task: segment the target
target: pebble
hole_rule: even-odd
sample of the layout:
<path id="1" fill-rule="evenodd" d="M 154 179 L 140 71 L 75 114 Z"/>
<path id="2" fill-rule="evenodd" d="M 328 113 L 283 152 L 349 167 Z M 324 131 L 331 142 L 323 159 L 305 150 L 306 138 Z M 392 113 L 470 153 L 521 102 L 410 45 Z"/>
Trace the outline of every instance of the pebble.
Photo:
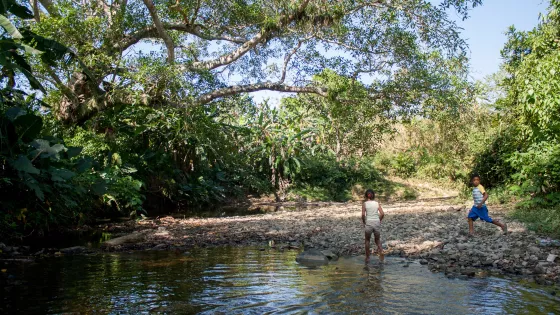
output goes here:
<path id="1" fill-rule="evenodd" d="M 528 251 L 533 254 L 538 254 L 540 253 L 540 249 L 538 247 L 534 246 L 530 246 L 529 248 L 528 246 Z"/>

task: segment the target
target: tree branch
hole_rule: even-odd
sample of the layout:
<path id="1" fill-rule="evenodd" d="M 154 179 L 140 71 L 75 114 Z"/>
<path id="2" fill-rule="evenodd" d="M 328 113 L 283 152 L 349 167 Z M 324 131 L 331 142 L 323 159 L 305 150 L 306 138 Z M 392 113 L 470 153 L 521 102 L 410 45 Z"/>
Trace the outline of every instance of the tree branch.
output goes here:
<path id="1" fill-rule="evenodd" d="M 281 83 L 265 82 L 261 83 L 233 86 L 216 90 L 201 96 L 196 100 L 196 104 L 203 105 L 208 103 L 216 99 L 237 94 L 265 90 L 296 93 L 308 93 L 317 94 L 323 96 L 327 96 L 327 92 L 326 88 L 311 86 L 302 87 L 296 86 L 285 85 Z"/>
<path id="2" fill-rule="evenodd" d="M 197 0 L 197 4 L 193 14 L 191 17 L 190 22 L 190 24 L 194 24 L 195 21 L 198 16 L 199 10 L 200 10 L 201 2 L 200 0 Z"/>
<path id="3" fill-rule="evenodd" d="M 313 35 L 301 40 L 300 40 L 296 46 L 287 54 L 286 55 L 284 61 L 281 78 L 279 82 L 282 83 L 284 82 L 286 77 L 287 69 L 289 62 L 294 54 L 297 52 L 303 43 L 304 42 L 312 38 L 315 35 Z"/>
<path id="4" fill-rule="evenodd" d="M 109 21 L 109 25 L 111 25 L 113 24 L 112 20 L 113 16 L 111 11 L 111 7 L 103 0 L 97 0 L 98 5 L 100 6 L 107 17 L 108 21 Z"/>
<path id="5" fill-rule="evenodd" d="M 260 43 L 264 42 L 276 31 L 286 26 L 292 22 L 301 18 L 310 0 L 304 0 L 298 9 L 292 14 L 286 15 L 282 15 L 278 24 L 274 27 L 270 27 L 261 31 L 230 54 L 222 56 L 217 59 L 193 63 L 192 65 L 194 68 L 210 70 L 232 63 L 240 58 Z"/>
<path id="6" fill-rule="evenodd" d="M 33 13 L 35 21 L 38 22 L 40 22 L 40 13 L 38 5 L 38 0 L 31 0 L 29 1 L 32 8 Z"/>
<path id="7" fill-rule="evenodd" d="M 202 33 L 201 30 L 202 26 L 198 24 L 190 25 L 178 23 L 174 24 L 163 24 L 164 29 L 169 30 L 174 30 L 184 32 L 198 37 L 202 39 L 211 41 L 216 40 L 222 40 L 240 44 L 246 43 L 247 39 L 239 37 L 233 37 L 221 35 L 210 35 Z M 117 43 L 113 46 L 113 49 L 119 51 L 123 51 L 131 46 L 136 44 L 143 39 L 161 37 L 155 27 L 150 27 L 138 31 L 125 37 L 121 42 Z"/>
<path id="8" fill-rule="evenodd" d="M 68 86 L 64 84 L 58 75 L 51 67 L 51 66 L 47 65 L 45 69 L 47 73 L 51 76 L 52 80 L 56 83 L 55 86 L 57 86 L 67 98 L 73 101 L 77 101 L 77 96 Z"/>
<path id="9" fill-rule="evenodd" d="M 58 12 L 54 6 L 52 0 L 39 0 L 39 1 L 41 4 L 50 15 L 58 17 L 59 16 L 60 16 Z"/>
<path id="10" fill-rule="evenodd" d="M 170 64 L 174 63 L 175 58 L 174 45 L 173 40 L 169 36 L 166 31 L 157 14 L 157 11 L 154 4 L 152 0 L 142 0 L 148 9 L 156 28 L 158 33 L 163 40 L 167 48 L 168 60 Z"/>

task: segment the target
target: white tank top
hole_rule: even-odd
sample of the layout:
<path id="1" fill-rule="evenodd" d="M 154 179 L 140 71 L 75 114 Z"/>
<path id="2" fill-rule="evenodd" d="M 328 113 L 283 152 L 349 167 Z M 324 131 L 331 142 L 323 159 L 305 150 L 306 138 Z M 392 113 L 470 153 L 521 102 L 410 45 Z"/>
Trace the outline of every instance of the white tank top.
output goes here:
<path id="1" fill-rule="evenodd" d="M 369 200 L 364 203 L 365 204 L 366 212 L 366 224 L 370 223 L 376 223 L 380 221 L 379 216 L 379 203 L 375 201 Z"/>

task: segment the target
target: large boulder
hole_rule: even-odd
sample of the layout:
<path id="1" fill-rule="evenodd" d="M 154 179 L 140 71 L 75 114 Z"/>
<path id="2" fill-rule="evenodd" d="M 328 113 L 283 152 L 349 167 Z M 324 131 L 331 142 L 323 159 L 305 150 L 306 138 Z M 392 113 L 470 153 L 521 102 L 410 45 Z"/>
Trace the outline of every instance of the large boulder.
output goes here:
<path id="1" fill-rule="evenodd" d="M 73 247 L 72 247 L 60 249 L 60 252 L 67 255 L 81 254 L 87 251 L 87 248 L 82 246 L 75 246 Z"/>
<path id="2" fill-rule="evenodd" d="M 319 250 L 315 249 L 308 249 L 301 253 L 296 257 L 296 261 L 301 264 L 306 265 L 311 265 L 315 266 L 320 265 L 324 265 L 328 264 L 329 259 Z"/>
<path id="3" fill-rule="evenodd" d="M 322 250 L 321 253 L 329 260 L 337 260 L 338 258 L 338 256 L 330 250 Z"/>
<path id="4" fill-rule="evenodd" d="M 102 244 L 102 246 L 107 247 L 112 247 L 121 245 L 129 243 L 139 243 L 143 241 L 145 237 L 144 233 L 136 232 L 131 234 L 130 234 L 112 239 L 107 241 Z"/>

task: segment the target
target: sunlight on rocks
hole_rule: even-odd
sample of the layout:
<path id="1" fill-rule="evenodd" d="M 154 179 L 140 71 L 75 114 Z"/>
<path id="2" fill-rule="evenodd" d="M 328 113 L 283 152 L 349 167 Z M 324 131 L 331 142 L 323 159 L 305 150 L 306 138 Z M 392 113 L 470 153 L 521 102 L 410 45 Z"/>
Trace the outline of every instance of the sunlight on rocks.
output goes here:
<path id="1" fill-rule="evenodd" d="M 437 198 L 384 205 L 386 216 L 382 223 L 382 240 L 386 254 L 419 259 L 431 269 L 455 276 L 465 273 L 469 275 L 485 274 L 492 272 L 532 276 L 540 282 L 556 281 L 560 272 L 557 260 L 547 262 L 547 257 L 560 256 L 560 249 L 553 247 L 541 247 L 536 245 L 537 235 L 527 230 L 523 224 L 507 220 L 507 207 L 491 207 L 491 213 L 494 218 L 508 222 L 508 235 L 504 235 L 496 226 L 479 221 L 475 222 L 476 237 L 469 237 L 466 216 L 469 207 Z M 124 244 L 109 250 L 125 250 L 129 248 L 171 249 L 184 250 L 194 246 L 205 246 L 227 245 L 234 246 L 267 244 L 261 246 L 282 250 L 313 248 L 331 251 L 337 255 L 363 255 L 363 226 L 361 222 L 361 203 L 346 203 L 296 211 L 281 211 L 259 215 L 218 218 L 189 218 L 177 219 L 170 216 L 140 221 L 132 229 L 141 227 L 145 238 L 139 238 L 136 244 Z"/>

